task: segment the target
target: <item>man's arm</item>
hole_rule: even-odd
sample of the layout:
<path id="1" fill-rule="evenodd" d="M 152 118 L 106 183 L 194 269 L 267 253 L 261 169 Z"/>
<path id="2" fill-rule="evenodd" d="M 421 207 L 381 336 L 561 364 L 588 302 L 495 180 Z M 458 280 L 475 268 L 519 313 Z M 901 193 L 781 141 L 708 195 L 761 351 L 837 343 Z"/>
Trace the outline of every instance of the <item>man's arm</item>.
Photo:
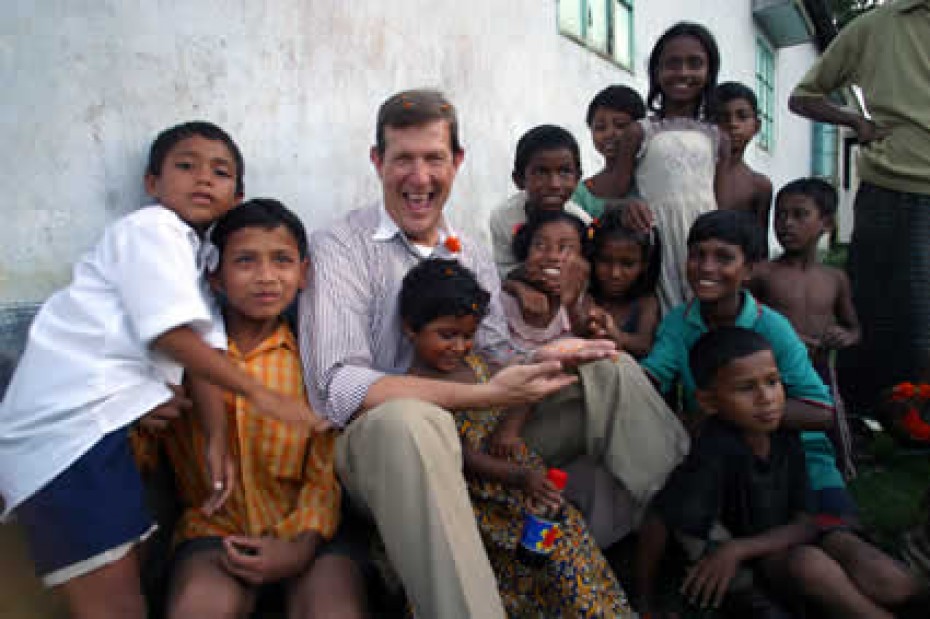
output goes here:
<path id="1" fill-rule="evenodd" d="M 836 38 L 790 94 L 788 105 L 792 112 L 815 121 L 845 126 L 855 131 L 860 142 L 864 144 L 886 136 L 888 131 L 880 127 L 857 111 L 837 105 L 827 97 L 841 88 L 857 82 L 858 72 L 865 43 L 871 33 L 867 20 L 853 20 Z"/>
<path id="2" fill-rule="evenodd" d="M 888 136 L 891 132 L 886 128 L 880 127 L 873 121 L 867 118 L 857 111 L 838 105 L 825 96 L 816 96 L 792 94 L 788 100 L 789 109 L 796 114 L 815 121 L 848 127 L 854 131 L 860 144 L 867 144 L 871 142 Z"/>
<path id="3" fill-rule="evenodd" d="M 388 375 L 378 380 L 369 387 L 359 412 L 363 413 L 390 400 L 404 398 L 414 398 L 432 403 L 447 410 L 460 410 L 473 408 L 508 407 L 534 403 L 576 381 L 578 377 L 563 373 L 561 363 L 555 360 L 528 365 L 514 365 L 503 369 L 485 384 L 466 384 L 405 375 Z"/>

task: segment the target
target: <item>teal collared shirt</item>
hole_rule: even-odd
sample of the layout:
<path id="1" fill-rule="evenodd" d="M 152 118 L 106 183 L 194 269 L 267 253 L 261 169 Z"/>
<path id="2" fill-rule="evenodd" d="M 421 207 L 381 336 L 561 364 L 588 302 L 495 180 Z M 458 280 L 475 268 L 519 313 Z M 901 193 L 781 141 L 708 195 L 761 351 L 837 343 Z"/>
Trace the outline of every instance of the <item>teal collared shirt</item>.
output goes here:
<path id="1" fill-rule="evenodd" d="M 833 409 L 832 396 L 811 365 L 807 351 L 788 320 L 777 312 L 760 303 L 747 291 L 742 294 L 742 307 L 735 321 L 736 326 L 753 330 L 766 338 L 771 343 L 778 368 L 788 397 L 826 408 Z M 683 385 L 686 412 L 695 412 L 699 409 L 694 396 L 696 388 L 688 360 L 689 349 L 708 328 L 701 315 L 700 302 L 695 299 L 673 309 L 660 323 L 652 351 L 641 363 L 642 367 L 658 384 L 661 391 L 666 394 L 677 381 Z M 845 486 L 842 477 L 836 467 L 833 446 L 823 432 L 802 432 L 809 477 L 813 490 Z"/>

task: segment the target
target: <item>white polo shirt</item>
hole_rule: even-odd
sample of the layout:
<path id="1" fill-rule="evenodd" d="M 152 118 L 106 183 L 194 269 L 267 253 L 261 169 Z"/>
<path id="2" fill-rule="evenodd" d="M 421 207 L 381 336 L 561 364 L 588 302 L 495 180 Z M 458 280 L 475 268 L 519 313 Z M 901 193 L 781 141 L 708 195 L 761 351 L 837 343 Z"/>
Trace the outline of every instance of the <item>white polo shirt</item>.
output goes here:
<path id="1" fill-rule="evenodd" d="M 193 229 L 173 212 L 161 206 L 149 206 L 130 214 L 107 227 L 100 242 L 75 265 L 72 284 L 52 295 L 38 313 L 30 329 L 28 343 L 0 407 L 0 490 L 7 513 L 61 473 L 109 432 L 128 425 L 172 396 L 165 382 L 180 384 L 183 367 L 148 348 L 149 342 L 174 327 L 187 325 L 200 332 L 212 347 L 226 348 L 225 336 L 202 272 L 206 249 Z"/>

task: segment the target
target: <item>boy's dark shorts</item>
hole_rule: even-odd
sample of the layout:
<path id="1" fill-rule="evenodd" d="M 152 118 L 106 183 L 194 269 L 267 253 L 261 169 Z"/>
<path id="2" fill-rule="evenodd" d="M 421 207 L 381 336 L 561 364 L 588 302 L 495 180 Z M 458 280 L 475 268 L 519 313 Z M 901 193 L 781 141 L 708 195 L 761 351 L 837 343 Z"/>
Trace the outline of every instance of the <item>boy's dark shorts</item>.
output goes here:
<path id="1" fill-rule="evenodd" d="M 144 488 L 131 450 L 126 429 L 119 429 L 108 434 L 64 471 L 14 510 L 17 519 L 23 526 L 37 573 L 47 586 L 55 586 L 119 560 L 154 529 L 154 523 L 146 505 Z"/>

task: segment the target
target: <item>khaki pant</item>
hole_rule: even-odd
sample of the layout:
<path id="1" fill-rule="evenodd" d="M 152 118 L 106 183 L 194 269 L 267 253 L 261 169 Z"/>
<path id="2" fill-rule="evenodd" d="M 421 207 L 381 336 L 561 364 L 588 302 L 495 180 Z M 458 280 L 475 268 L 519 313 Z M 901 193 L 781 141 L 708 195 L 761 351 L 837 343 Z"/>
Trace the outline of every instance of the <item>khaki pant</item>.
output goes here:
<path id="1" fill-rule="evenodd" d="M 494 576 L 479 535 L 463 475 L 461 445 L 452 416 L 447 411 L 423 401 L 403 399 L 389 402 L 371 410 L 348 426 L 335 445 L 337 471 L 354 502 L 368 509 L 376 522 L 389 559 L 399 575 L 418 617 L 425 619 L 496 619 L 505 617 Z"/>
<path id="2" fill-rule="evenodd" d="M 367 509 L 375 519 L 389 559 L 400 577 L 418 617 L 450 619 L 466 618 L 489 619 L 505 617 L 495 579 L 482 545 L 463 476 L 461 445 L 451 414 L 437 406 L 411 398 L 384 403 L 350 424 L 336 442 L 336 468 L 354 503 Z M 636 502 L 645 502 L 663 483 L 667 475 L 688 451 L 688 435 L 657 393 L 634 360 L 624 354 L 617 362 L 603 361 L 581 367 L 582 383 L 563 390 L 538 405 L 525 430 L 526 441 L 551 465 L 564 466 L 586 454 L 624 484 Z M 629 520 L 629 513 L 616 515 Z"/>
<path id="3" fill-rule="evenodd" d="M 627 489 L 636 503 L 643 505 L 663 486 L 667 476 L 688 452 L 690 444 L 687 431 L 654 388 L 637 362 L 628 355 L 622 354 L 617 361 L 605 360 L 587 364 L 579 368 L 580 382 L 539 403 L 525 428 L 524 435 L 527 442 L 549 465 L 565 466 L 584 455 L 592 458 Z"/>

